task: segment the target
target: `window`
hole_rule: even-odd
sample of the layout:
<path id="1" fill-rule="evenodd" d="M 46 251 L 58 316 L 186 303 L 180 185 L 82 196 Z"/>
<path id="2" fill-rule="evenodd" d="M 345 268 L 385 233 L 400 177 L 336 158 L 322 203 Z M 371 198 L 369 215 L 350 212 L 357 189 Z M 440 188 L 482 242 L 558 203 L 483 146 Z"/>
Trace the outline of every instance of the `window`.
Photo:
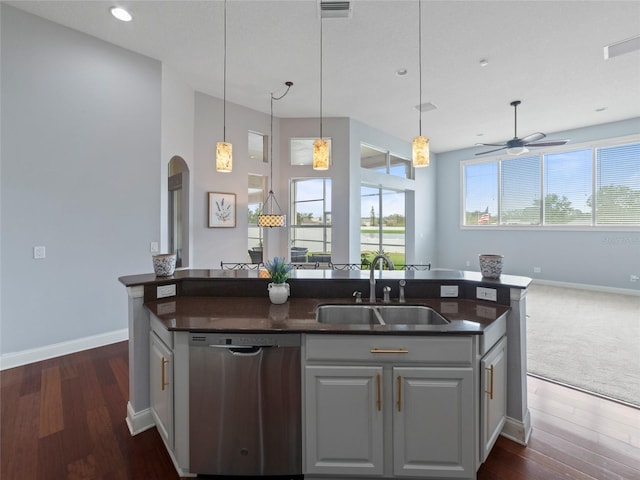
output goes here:
<path id="1" fill-rule="evenodd" d="M 311 166 L 313 163 L 313 145 L 315 138 L 290 138 L 290 165 L 307 165 Z M 323 137 L 328 143 L 329 153 L 329 165 L 332 165 L 332 147 L 331 138 Z"/>
<path id="2" fill-rule="evenodd" d="M 290 221 L 291 243 L 293 247 L 307 248 L 309 254 L 331 254 L 331 178 L 310 178 L 308 179 L 291 179 L 291 217 Z"/>
<path id="3" fill-rule="evenodd" d="M 523 157 L 495 158 L 484 162 L 472 161 L 462 163 L 463 226 L 493 225 L 508 226 L 552 226 L 579 227 L 640 225 L 640 143 L 620 144 L 559 151 Z"/>
<path id="4" fill-rule="evenodd" d="M 268 162 L 268 157 L 267 153 L 268 145 L 268 136 L 264 135 L 260 133 L 249 131 L 248 134 L 248 150 L 249 158 L 261 162 Z"/>
<path id="5" fill-rule="evenodd" d="M 265 177 L 261 175 L 249 174 L 248 177 L 248 249 L 262 247 L 262 229 L 258 225 L 258 215 L 262 208 L 265 189 Z"/>
<path id="6" fill-rule="evenodd" d="M 411 162 L 408 160 L 377 148 L 369 146 L 365 144 L 361 144 L 361 160 L 360 162 L 361 168 L 408 179 L 412 179 L 412 171 Z"/>
<path id="7" fill-rule="evenodd" d="M 363 263 L 371 261 L 378 252 L 383 252 L 388 255 L 396 266 L 405 265 L 405 192 L 363 185 L 361 185 L 361 256 Z"/>

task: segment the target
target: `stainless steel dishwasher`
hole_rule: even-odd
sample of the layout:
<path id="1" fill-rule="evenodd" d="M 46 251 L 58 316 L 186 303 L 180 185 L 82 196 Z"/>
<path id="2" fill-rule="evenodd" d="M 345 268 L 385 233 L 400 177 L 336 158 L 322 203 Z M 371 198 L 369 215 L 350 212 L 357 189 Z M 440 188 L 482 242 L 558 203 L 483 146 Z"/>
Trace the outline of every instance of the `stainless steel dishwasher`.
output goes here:
<path id="1" fill-rule="evenodd" d="M 189 427 L 190 473 L 231 476 L 301 476 L 301 401 L 300 334 L 231 334 L 191 333 L 189 337 L 190 353 Z"/>

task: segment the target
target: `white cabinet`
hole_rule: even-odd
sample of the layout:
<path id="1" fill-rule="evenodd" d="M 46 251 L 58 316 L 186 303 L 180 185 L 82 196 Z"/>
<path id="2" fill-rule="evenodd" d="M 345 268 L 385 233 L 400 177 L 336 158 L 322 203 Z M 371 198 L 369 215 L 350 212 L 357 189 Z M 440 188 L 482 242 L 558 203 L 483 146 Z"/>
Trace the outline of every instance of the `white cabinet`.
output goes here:
<path id="1" fill-rule="evenodd" d="M 334 474 L 338 472 L 353 475 L 381 475 L 383 471 L 383 418 L 381 401 L 382 375 L 382 367 L 368 366 L 307 366 L 305 372 L 305 387 L 306 399 L 305 422 L 307 426 L 306 457 L 307 473 Z"/>
<path id="2" fill-rule="evenodd" d="M 306 339 L 305 382 L 305 475 L 348 475 L 366 477 L 474 478 L 476 442 L 474 438 L 473 353 L 473 343 L 469 337 L 428 337 L 308 335 Z"/>
<path id="3" fill-rule="evenodd" d="M 162 332 L 152 329 L 150 336 L 150 409 L 158 431 L 169 449 L 173 451 L 174 445 L 174 399 L 173 376 L 173 352 L 170 347 L 165 341 L 170 343 L 171 337 L 169 331 L 165 336 Z M 165 342 L 158 334 L 163 335 Z"/>
<path id="4" fill-rule="evenodd" d="M 393 430 L 394 446 L 393 472 L 394 476 L 411 476 L 424 478 L 437 477 L 446 477 L 469 478 L 475 474 L 473 451 L 473 372 L 471 368 L 437 368 L 393 367 Z"/>
<path id="5" fill-rule="evenodd" d="M 506 360 L 507 338 L 503 337 L 480 361 L 481 386 L 480 409 L 480 461 L 484 462 L 488 456 L 499 435 L 505 423 L 506 415 L 507 387 L 506 389 L 507 375 Z"/>

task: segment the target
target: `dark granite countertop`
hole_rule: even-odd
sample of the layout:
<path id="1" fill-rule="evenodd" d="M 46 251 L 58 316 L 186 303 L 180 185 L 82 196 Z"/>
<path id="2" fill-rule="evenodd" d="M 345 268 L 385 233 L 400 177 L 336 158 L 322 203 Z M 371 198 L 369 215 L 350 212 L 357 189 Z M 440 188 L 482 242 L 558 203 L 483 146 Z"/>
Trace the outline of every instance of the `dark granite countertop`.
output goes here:
<path id="1" fill-rule="evenodd" d="M 400 279 L 430 281 L 470 282 L 490 286 L 526 289 L 531 282 L 531 278 L 504 274 L 498 279 L 488 279 L 481 276 L 480 272 L 470 271 L 446 270 L 435 269 L 427 271 L 407 271 L 399 270 L 376 272 L 376 279 L 398 280 Z M 264 279 L 266 272 L 257 270 L 184 269 L 186 270 L 176 270 L 173 276 L 167 277 L 158 277 L 153 273 L 123 276 L 118 279 L 126 287 L 145 285 L 150 285 L 175 281 L 215 279 L 220 280 L 228 279 L 241 280 L 247 280 Z M 323 279 L 338 280 L 369 280 L 370 271 L 366 270 L 332 270 L 328 269 L 308 270 L 291 270 L 291 279 L 314 281 Z"/>
<path id="2" fill-rule="evenodd" d="M 497 319 L 508 313 L 510 307 L 491 302 L 457 299 L 409 299 L 407 305 L 424 305 L 433 308 L 451 322 L 446 325 L 338 325 L 317 323 L 315 316 L 317 305 L 326 304 L 354 303 L 352 299 L 347 300 L 320 298 L 290 298 L 285 304 L 277 305 L 271 303 L 266 294 L 264 297 L 229 297 L 193 296 L 168 298 L 145 303 L 145 307 L 171 331 L 215 332 L 254 332 L 370 334 L 436 335 L 441 334 L 481 334 Z"/>

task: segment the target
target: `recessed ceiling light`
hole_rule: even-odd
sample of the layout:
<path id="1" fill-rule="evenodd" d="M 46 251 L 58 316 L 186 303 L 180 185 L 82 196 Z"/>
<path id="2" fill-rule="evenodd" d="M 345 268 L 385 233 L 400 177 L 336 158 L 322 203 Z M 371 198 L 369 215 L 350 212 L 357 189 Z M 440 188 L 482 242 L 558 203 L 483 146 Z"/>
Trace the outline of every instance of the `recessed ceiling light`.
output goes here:
<path id="1" fill-rule="evenodd" d="M 604 111 L 609 107 L 604 106 L 606 107 L 600 107 L 595 109 L 596 112 L 600 112 Z"/>
<path id="2" fill-rule="evenodd" d="M 408 72 L 406 68 L 403 68 L 399 69 L 394 73 L 398 76 L 403 76 L 407 74 Z"/>
<path id="3" fill-rule="evenodd" d="M 482 67 L 486 67 L 489 63 L 486 59 L 481 59 L 479 63 L 480 66 Z"/>
<path id="4" fill-rule="evenodd" d="M 115 18 L 124 22 L 128 22 L 132 20 L 132 16 L 131 15 L 128 11 L 123 8 L 119 7 L 111 7 L 110 11 L 111 13 Z"/>
<path id="5" fill-rule="evenodd" d="M 476 134 L 476 136 L 480 137 L 484 135 L 483 133 L 480 133 Z"/>

